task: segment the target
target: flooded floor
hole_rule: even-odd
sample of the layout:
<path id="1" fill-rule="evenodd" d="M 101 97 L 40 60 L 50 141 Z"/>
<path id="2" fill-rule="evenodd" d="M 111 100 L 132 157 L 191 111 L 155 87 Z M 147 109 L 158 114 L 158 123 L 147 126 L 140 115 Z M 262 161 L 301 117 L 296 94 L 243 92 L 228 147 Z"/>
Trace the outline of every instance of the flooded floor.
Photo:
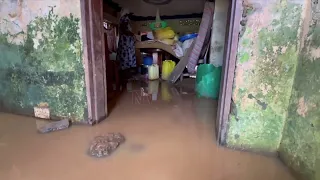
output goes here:
<path id="1" fill-rule="evenodd" d="M 123 94 L 107 119 L 96 126 L 73 126 L 69 129 L 47 134 L 38 134 L 35 127 L 39 121 L 35 119 L 21 116 L 0 113 L 0 179 L 7 180 L 106 180 L 193 180 L 199 179 L 204 180 L 294 180 L 287 170 L 277 159 L 250 153 L 235 151 L 217 146 L 214 134 L 214 125 L 217 106 L 217 101 L 196 98 L 193 92 L 188 87 L 176 88 L 171 88 L 167 85 L 155 82 L 154 84 L 129 84 L 127 92 Z M 88 156 L 87 151 L 90 142 L 95 136 L 108 133 L 109 132 L 121 132 L 126 138 L 126 142 L 117 149 L 110 157 L 97 159 Z"/>

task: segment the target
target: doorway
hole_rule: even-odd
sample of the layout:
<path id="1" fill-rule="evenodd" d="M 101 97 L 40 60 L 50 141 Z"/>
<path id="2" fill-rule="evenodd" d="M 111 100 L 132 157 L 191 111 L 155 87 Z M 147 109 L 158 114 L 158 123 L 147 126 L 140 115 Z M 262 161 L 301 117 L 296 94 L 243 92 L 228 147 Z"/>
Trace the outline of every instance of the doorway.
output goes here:
<path id="1" fill-rule="evenodd" d="M 107 84 L 106 71 L 107 71 L 105 61 L 106 57 L 105 46 L 105 41 L 103 33 L 103 0 L 81 0 L 81 12 L 84 20 L 82 23 L 83 30 L 84 56 L 85 74 L 87 91 L 88 111 L 89 124 L 93 125 L 99 122 L 108 116 Z M 225 48 L 223 61 L 221 82 L 216 124 L 216 134 L 217 142 L 223 146 L 226 142 L 226 136 L 229 113 L 230 113 L 232 101 L 232 89 L 235 67 L 237 49 L 241 14 L 242 0 L 237 0 L 235 1 L 231 1 L 229 7 L 229 15 L 226 30 Z"/>

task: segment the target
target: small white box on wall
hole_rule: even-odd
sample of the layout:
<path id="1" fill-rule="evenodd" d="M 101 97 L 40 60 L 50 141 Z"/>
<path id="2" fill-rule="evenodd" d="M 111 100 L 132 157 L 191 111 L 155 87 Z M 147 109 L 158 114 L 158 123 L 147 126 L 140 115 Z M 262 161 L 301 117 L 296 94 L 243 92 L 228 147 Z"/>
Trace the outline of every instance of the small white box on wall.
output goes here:
<path id="1" fill-rule="evenodd" d="M 38 105 L 40 106 L 34 107 L 34 116 L 38 118 L 45 119 L 50 119 L 50 110 L 47 104 L 43 105 L 43 104 Z"/>

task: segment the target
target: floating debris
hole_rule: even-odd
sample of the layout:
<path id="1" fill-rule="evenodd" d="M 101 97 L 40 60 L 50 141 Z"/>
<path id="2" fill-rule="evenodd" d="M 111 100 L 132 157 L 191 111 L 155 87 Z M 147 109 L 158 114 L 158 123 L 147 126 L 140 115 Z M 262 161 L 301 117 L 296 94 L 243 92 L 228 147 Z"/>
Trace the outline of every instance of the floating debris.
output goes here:
<path id="1" fill-rule="evenodd" d="M 121 144 L 125 142 L 125 139 L 123 135 L 119 133 L 107 133 L 109 134 L 95 137 L 91 144 L 89 149 L 88 152 L 90 156 L 99 157 L 97 158 L 108 156 L 116 150 L 119 146 Z"/>
<path id="2" fill-rule="evenodd" d="M 70 124 L 69 120 L 68 119 L 64 119 L 64 120 L 57 121 L 45 124 L 39 127 L 38 126 L 38 131 L 41 133 L 47 133 L 60 130 L 69 128 Z"/>

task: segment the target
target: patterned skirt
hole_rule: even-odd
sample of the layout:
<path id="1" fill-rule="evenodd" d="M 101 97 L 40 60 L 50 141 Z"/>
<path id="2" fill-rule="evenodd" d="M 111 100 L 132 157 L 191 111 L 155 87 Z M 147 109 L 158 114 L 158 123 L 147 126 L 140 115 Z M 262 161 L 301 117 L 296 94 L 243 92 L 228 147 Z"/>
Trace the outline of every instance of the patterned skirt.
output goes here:
<path id="1" fill-rule="evenodd" d="M 136 67 L 136 63 L 135 44 L 135 40 L 133 36 L 120 35 L 117 52 L 117 60 L 119 60 L 121 65 L 121 69 L 123 70 L 131 68 Z"/>

